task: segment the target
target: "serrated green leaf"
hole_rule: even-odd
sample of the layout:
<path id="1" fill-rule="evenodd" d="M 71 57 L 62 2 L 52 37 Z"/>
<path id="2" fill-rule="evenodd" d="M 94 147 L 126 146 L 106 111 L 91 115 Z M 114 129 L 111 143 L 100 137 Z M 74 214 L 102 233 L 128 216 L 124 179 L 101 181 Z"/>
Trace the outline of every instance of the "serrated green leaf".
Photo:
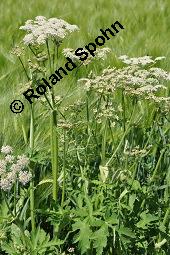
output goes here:
<path id="1" fill-rule="evenodd" d="M 103 249 L 106 247 L 107 243 L 107 238 L 109 234 L 108 227 L 106 224 L 103 224 L 100 229 L 96 231 L 93 233 L 93 237 L 92 237 L 94 241 L 93 246 L 96 250 L 96 254 L 98 255 L 102 255 L 103 253 Z"/>
<path id="2" fill-rule="evenodd" d="M 75 239 L 74 242 L 75 243 L 77 243 L 78 242 L 80 250 L 81 250 L 81 254 L 83 254 L 88 251 L 89 248 L 90 250 L 90 247 L 92 232 L 88 223 L 84 221 L 78 221 L 72 225 L 73 231 L 79 230 L 78 234 L 77 234 Z"/>
<path id="3" fill-rule="evenodd" d="M 123 226 L 120 226 L 119 230 L 118 228 L 118 232 L 120 235 L 124 235 L 131 238 L 135 238 L 135 236 L 136 238 L 135 233 L 132 232 L 131 229 L 128 228 Z"/>
<path id="4" fill-rule="evenodd" d="M 138 228 L 147 229 L 151 222 L 155 221 L 159 218 L 157 216 L 150 214 L 146 212 L 142 212 L 140 215 L 141 219 L 136 225 Z"/>

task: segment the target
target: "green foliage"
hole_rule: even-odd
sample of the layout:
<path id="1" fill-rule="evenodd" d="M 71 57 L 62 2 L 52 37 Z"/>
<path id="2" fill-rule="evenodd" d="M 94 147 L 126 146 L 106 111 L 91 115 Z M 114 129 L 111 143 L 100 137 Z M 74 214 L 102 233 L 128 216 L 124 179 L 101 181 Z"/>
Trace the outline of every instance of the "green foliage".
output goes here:
<path id="1" fill-rule="evenodd" d="M 23 232 L 17 225 L 13 224 L 11 226 L 10 233 L 11 239 L 8 244 L 8 242 L 1 245 L 3 250 L 9 254 L 14 255 L 18 255 L 22 254 L 27 255 L 39 255 L 52 254 L 51 251 L 56 251 L 56 247 L 61 245 L 63 241 L 57 240 L 50 240 L 50 238 L 48 234 L 46 234 L 44 230 L 39 227 L 37 229 L 35 233 L 34 234 L 30 234 L 27 230 Z"/>
<path id="2" fill-rule="evenodd" d="M 99 255 L 103 254 L 103 250 L 107 245 L 107 238 L 109 235 L 109 233 L 107 224 L 103 224 L 98 230 L 94 232 L 94 236 L 93 237 L 94 241 L 94 245 L 93 246 L 96 250 L 96 254 Z"/>

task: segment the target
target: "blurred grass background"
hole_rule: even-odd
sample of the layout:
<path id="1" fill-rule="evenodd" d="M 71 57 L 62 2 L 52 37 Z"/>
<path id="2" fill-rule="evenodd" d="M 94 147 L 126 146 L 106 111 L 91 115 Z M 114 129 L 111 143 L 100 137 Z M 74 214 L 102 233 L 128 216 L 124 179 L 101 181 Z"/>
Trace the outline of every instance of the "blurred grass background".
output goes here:
<path id="1" fill-rule="evenodd" d="M 17 98 L 16 93 L 19 89 L 20 84 L 25 80 L 17 59 L 11 56 L 10 52 L 13 46 L 21 40 L 24 34 L 19 28 L 27 19 L 33 19 L 37 16 L 42 15 L 48 18 L 55 17 L 63 19 L 72 24 L 78 25 L 80 29 L 80 33 L 73 33 L 69 38 L 64 41 L 63 47 L 68 47 L 75 48 L 84 46 L 85 44 L 93 41 L 100 33 L 101 28 L 105 29 L 109 27 L 117 20 L 123 25 L 125 29 L 120 31 L 117 35 L 105 44 L 105 47 L 110 47 L 113 52 L 101 65 L 105 67 L 109 65 L 116 66 L 119 64 L 116 60 L 117 56 L 125 54 L 134 57 L 149 55 L 156 57 L 159 56 L 165 56 L 166 60 L 161 63 L 161 67 L 167 70 L 170 68 L 170 50 L 169 46 L 170 30 L 170 0 L 133 0 L 129 1 L 125 0 L 66 0 L 52 0 L 48 1 L 40 0 L 31 0 L 27 1 L 19 0 L 0 0 L 0 7 L 1 12 L 0 19 L 1 32 L 0 33 L 0 145 L 5 143 L 20 148 L 24 147 L 23 133 L 27 137 L 29 126 L 29 117 L 27 109 L 21 114 L 17 115 L 11 112 L 9 108 L 10 103 Z M 37 139 L 40 147 L 43 139 L 48 138 L 48 128 L 46 128 L 46 123 L 42 116 L 37 116 L 37 121 L 40 127 L 37 126 Z M 61 82 L 60 92 L 69 84 L 73 83 L 71 75 Z M 95 70 L 101 71 L 101 66 L 96 61 Z M 83 77 L 83 70 L 81 70 L 80 77 Z"/>

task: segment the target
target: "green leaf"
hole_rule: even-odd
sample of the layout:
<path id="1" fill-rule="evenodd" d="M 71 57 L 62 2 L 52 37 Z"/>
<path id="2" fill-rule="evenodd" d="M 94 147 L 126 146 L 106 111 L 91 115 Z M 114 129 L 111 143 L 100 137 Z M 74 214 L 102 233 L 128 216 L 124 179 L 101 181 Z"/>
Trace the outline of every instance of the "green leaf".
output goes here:
<path id="1" fill-rule="evenodd" d="M 136 225 L 138 228 L 147 229 L 151 222 L 155 221 L 159 218 L 154 215 L 148 213 L 144 211 L 144 213 L 143 211 L 140 215 L 141 219 Z"/>
<path id="2" fill-rule="evenodd" d="M 135 233 L 132 232 L 129 228 L 122 226 L 120 226 L 119 230 L 118 228 L 118 232 L 120 235 L 124 235 L 131 238 L 135 238 L 135 236 L 136 238 Z"/>
<path id="3" fill-rule="evenodd" d="M 168 241 L 164 238 L 161 242 L 157 243 L 155 243 L 155 249 L 159 249 Z"/>
<path id="4" fill-rule="evenodd" d="M 132 210 L 133 210 L 134 203 L 136 199 L 136 194 L 134 193 L 130 195 L 129 198 L 129 205 Z"/>
<path id="5" fill-rule="evenodd" d="M 45 179 L 41 181 L 40 181 L 37 186 L 39 186 L 43 184 L 49 183 L 53 183 L 53 180 L 51 179 Z"/>
<path id="6" fill-rule="evenodd" d="M 141 189 L 141 187 L 139 181 L 135 180 L 134 179 L 133 184 L 131 189 L 136 191 Z"/>
<path id="7" fill-rule="evenodd" d="M 74 243 L 79 243 L 79 247 L 81 251 L 81 254 L 83 254 L 88 251 L 89 248 L 90 250 L 90 245 L 91 241 L 90 241 L 92 234 L 92 232 L 90 228 L 88 223 L 84 221 L 78 221 L 72 225 L 73 231 L 79 230 L 78 234 L 76 234 L 75 238 Z"/>
<path id="8" fill-rule="evenodd" d="M 17 225 L 13 224 L 11 226 L 11 237 L 14 243 L 16 243 L 18 245 L 22 245 L 21 231 L 19 227 Z"/>
<path id="9" fill-rule="evenodd" d="M 100 172 L 100 176 L 103 183 L 104 182 L 105 183 L 108 177 L 109 173 L 108 167 L 106 166 L 101 166 L 100 164 L 99 168 Z"/>
<path id="10" fill-rule="evenodd" d="M 15 251 L 13 246 L 12 243 L 8 244 L 6 243 L 2 243 L 1 247 L 3 251 L 7 252 L 7 254 L 14 255 L 18 255 L 16 251 Z"/>
<path id="11" fill-rule="evenodd" d="M 117 214 L 113 213 L 110 217 L 106 219 L 107 223 L 110 225 L 117 225 L 119 221 L 118 222 L 118 218 Z"/>
<path id="12" fill-rule="evenodd" d="M 106 224 L 103 224 L 100 229 L 93 233 L 93 237 L 92 238 L 94 239 L 94 243 L 93 247 L 96 248 L 96 254 L 98 255 L 102 255 L 103 253 L 103 249 L 106 247 L 107 243 L 107 238 L 109 234 L 108 227 Z"/>
<path id="13" fill-rule="evenodd" d="M 121 194 L 119 198 L 119 202 L 128 192 L 128 190 L 126 188 Z"/>

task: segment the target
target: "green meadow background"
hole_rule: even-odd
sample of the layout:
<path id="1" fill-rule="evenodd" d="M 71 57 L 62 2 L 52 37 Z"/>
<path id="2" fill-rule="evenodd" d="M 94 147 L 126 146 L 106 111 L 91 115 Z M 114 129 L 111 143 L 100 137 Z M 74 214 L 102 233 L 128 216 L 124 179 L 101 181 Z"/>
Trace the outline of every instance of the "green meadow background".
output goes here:
<path id="1" fill-rule="evenodd" d="M 100 29 L 108 28 L 117 20 L 123 25 L 125 29 L 120 31 L 117 35 L 105 44 L 105 47 L 110 47 L 113 53 L 102 63 L 96 63 L 92 66 L 97 73 L 104 67 L 109 66 L 120 66 L 117 57 L 125 54 L 134 57 L 149 55 L 156 57 L 164 55 L 167 59 L 161 62 L 161 67 L 169 71 L 170 67 L 170 49 L 169 45 L 170 37 L 170 1 L 168 0 L 106 0 L 59 0 L 61 1 L 53 0 L 46 1 L 40 0 L 1 0 L 0 3 L 0 145 L 5 144 L 9 144 L 21 151 L 28 142 L 29 125 L 28 102 L 24 101 L 25 109 L 23 113 L 18 115 L 11 112 L 9 106 L 14 99 L 24 99 L 20 92 L 22 85 L 25 81 L 25 77 L 17 59 L 10 54 L 12 47 L 19 43 L 25 33 L 18 28 L 28 19 L 33 19 L 37 16 L 42 15 L 48 18 L 53 17 L 61 18 L 72 24 L 79 25 L 80 31 L 72 34 L 64 40 L 62 47 L 70 47 L 75 49 L 93 41 L 100 33 Z M 37 101 L 36 132 L 36 146 L 45 149 L 49 139 L 48 120 L 47 112 L 41 113 L 41 105 Z M 72 85 L 72 88 L 76 88 L 76 93 L 72 90 L 73 97 L 69 100 L 76 100 L 81 92 L 81 90 L 77 90 L 76 80 L 71 74 L 65 78 L 57 88 L 57 93 L 64 94 L 68 87 Z M 83 77 L 87 72 L 82 68 L 79 74 L 78 78 Z"/>

